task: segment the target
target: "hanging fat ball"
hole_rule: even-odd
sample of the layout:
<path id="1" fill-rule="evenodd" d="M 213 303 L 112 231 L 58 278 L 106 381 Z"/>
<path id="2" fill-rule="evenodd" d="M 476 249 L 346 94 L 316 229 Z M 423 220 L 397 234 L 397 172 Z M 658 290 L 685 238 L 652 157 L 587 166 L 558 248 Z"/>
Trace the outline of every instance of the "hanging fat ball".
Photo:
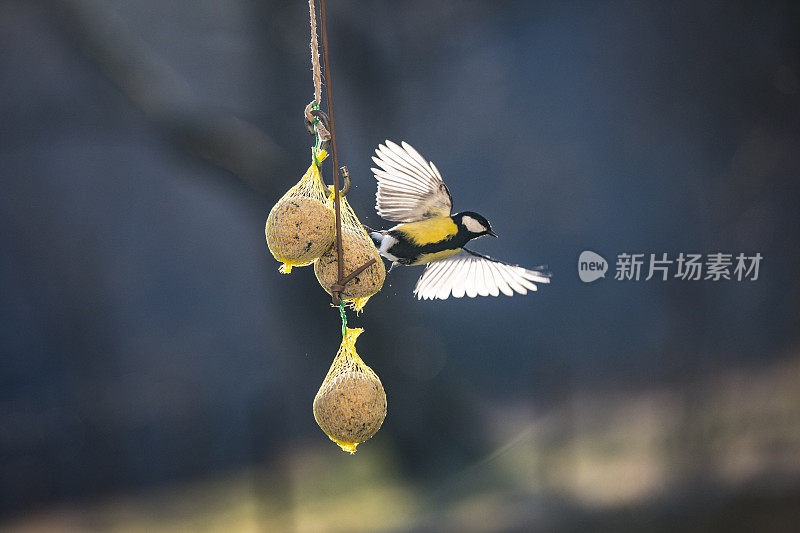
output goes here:
<path id="1" fill-rule="evenodd" d="M 386 414 L 386 396 L 380 380 L 373 376 L 355 372 L 348 372 L 335 378 L 319 389 L 314 402 L 314 416 L 322 430 L 345 451 L 354 452 L 358 444 L 363 442 L 375 435 L 381 426 Z"/>
<path id="2" fill-rule="evenodd" d="M 378 292 L 382 287 L 386 275 L 385 267 L 374 245 L 364 239 L 358 234 L 352 231 L 342 231 L 342 240 L 344 272 L 348 274 L 371 259 L 377 259 L 374 263 L 361 272 L 345 285 L 341 298 L 345 300 L 353 300 L 367 298 Z M 338 280 L 338 265 L 336 245 L 334 243 L 319 259 L 315 264 L 314 269 L 317 278 L 321 286 L 330 294 L 332 285 Z"/>
<path id="3" fill-rule="evenodd" d="M 338 353 L 314 400 L 313 409 L 315 419 L 322 430 L 345 451 L 355 453 L 357 445 L 367 440 L 376 434 L 385 419 L 387 406 L 386 395 L 380 380 L 373 370 L 366 365 L 355 350 L 355 341 L 363 330 L 347 328 Z"/>
<path id="4" fill-rule="evenodd" d="M 343 273 L 347 276 L 369 261 L 375 259 L 374 263 L 358 274 L 350 281 L 346 283 L 340 297 L 357 311 L 361 311 L 369 298 L 381 289 L 386 275 L 385 267 L 372 240 L 358 219 L 346 198 L 341 198 L 341 207 L 342 239 L 343 257 Z M 331 288 L 338 280 L 338 271 L 337 248 L 335 242 L 315 264 L 314 270 L 319 283 L 326 292 L 331 293 Z"/>
<path id="5" fill-rule="evenodd" d="M 273 207 L 268 216 L 265 228 L 265 233 L 268 247 L 275 259 L 282 263 L 281 272 L 289 273 L 292 267 L 309 265 L 322 255 L 333 243 L 335 234 L 335 215 L 328 202 L 316 163 L 314 162 L 300 181 L 281 198 Z M 320 160 L 326 156 L 323 151 Z"/>
<path id="6" fill-rule="evenodd" d="M 392 262 L 392 269 L 397 265 L 427 265 L 414 290 L 418 299 L 446 299 L 451 295 L 457 298 L 505 294 L 511 296 L 515 292 L 523 294 L 537 290 L 536 283 L 550 283 L 550 274 L 542 267 L 528 269 L 499 261 L 464 248 L 470 240 L 486 235 L 497 236 L 487 219 L 477 213 L 469 211 L 452 214 L 452 196 L 435 165 L 425 160 L 415 149 L 405 142 L 400 145 L 387 140 L 385 145 L 379 145 L 373 160 L 379 168 L 371 168 L 378 183 L 376 198 L 376 212 L 384 219 L 401 223 L 387 230 L 371 232 L 371 236 L 381 255 Z"/>
<path id="7" fill-rule="evenodd" d="M 322 202 L 314 198 L 298 196 L 279 201 L 270 211 L 265 230 L 269 250 L 277 260 L 292 266 L 308 265 L 321 256 L 333 241 L 335 229 L 335 213 Z"/>

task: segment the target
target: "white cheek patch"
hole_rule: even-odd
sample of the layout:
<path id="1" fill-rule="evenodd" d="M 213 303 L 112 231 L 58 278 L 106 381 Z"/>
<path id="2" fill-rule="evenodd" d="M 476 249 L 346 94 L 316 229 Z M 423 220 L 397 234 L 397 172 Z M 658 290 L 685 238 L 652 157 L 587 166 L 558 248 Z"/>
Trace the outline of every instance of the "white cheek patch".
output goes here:
<path id="1" fill-rule="evenodd" d="M 482 233 L 488 229 L 475 219 L 469 216 L 462 216 L 462 222 L 467 230 L 473 233 Z"/>
<path id="2" fill-rule="evenodd" d="M 384 257 L 392 261 L 396 261 L 397 257 L 387 251 L 399 241 L 397 239 L 389 235 L 385 235 L 382 240 L 379 249 L 379 253 Z"/>

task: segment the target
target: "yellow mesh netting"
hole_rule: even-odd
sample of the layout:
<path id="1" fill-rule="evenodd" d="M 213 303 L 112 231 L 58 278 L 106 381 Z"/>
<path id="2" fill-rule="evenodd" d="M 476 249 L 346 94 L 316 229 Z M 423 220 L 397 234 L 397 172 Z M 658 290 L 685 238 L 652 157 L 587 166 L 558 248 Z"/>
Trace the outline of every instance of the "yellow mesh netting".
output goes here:
<path id="1" fill-rule="evenodd" d="M 268 248 L 277 261 L 282 263 L 280 271 L 286 274 L 290 273 L 292 267 L 309 265 L 321 256 L 333 243 L 335 234 L 335 215 L 327 196 L 317 165 L 328 155 L 321 149 L 305 174 L 272 208 L 266 223 L 265 231 Z"/>
<path id="2" fill-rule="evenodd" d="M 330 118 L 320 110 L 321 86 L 321 71 L 317 44 L 314 0 L 309 0 L 311 27 L 311 45 L 315 98 L 305 109 L 306 127 L 315 137 L 312 165 L 300 181 L 282 197 L 269 214 L 265 229 L 268 246 L 274 257 L 282 263 L 280 272 L 289 273 L 292 267 L 314 263 L 314 272 L 323 289 L 330 294 L 335 293 L 334 302 L 339 308 L 342 321 L 342 343 L 314 400 L 313 409 L 315 419 L 324 432 L 346 452 L 355 453 L 357 445 L 372 437 L 380 428 L 386 415 L 386 395 L 379 378 L 356 353 L 355 342 L 364 329 L 348 329 L 345 307 L 349 306 L 360 312 L 370 297 L 382 288 L 386 273 L 382 258 L 344 196 L 349 188 L 349 177 L 342 166 L 346 182 L 344 191 L 334 191 L 328 196 L 318 168 L 327 155 L 324 149 L 331 144 L 335 166 L 334 186 L 338 187 L 339 173 L 333 117 L 332 84 L 328 60 L 327 37 L 325 29 L 325 1 L 321 3 L 323 28 L 322 39 L 325 60 L 328 109 Z"/>
<path id="3" fill-rule="evenodd" d="M 358 444 L 367 440 L 378 432 L 386 415 L 386 395 L 380 380 L 373 370 L 365 364 L 355 350 L 355 343 L 363 328 L 345 328 L 341 346 L 315 398 L 313 408 L 315 419 L 322 430 L 345 451 L 354 453 Z"/>
<path id="4" fill-rule="evenodd" d="M 372 258 L 376 261 L 346 284 L 340 298 L 359 313 L 371 296 L 381 290 L 386 274 L 385 267 L 379 253 L 370 237 L 356 216 L 353 210 L 345 198 L 341 198 L 342 240 L 344 272 L 345 277 Z M 338 270 L 337 251 L 335 241 L 330 249 L 323 254 L 315 264 L 314 270 L 318 280 L 323 289 L 330 294 L 332 285 L 338 280 Z M 332 194 L 328 202 L 333 203 Z"/>

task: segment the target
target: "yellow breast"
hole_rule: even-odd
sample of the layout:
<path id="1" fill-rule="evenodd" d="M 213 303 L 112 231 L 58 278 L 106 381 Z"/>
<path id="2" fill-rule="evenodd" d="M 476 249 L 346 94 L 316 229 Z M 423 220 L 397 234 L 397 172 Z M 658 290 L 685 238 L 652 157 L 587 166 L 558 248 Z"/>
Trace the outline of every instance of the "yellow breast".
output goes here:
<path id="1" fill-rule="evenodd" d="M 420 255 L 411 265 L 412 266 L 422 265 L 439 260 L 445 259 L 459 252 L 460 248 L 454 249 L 448 249 L 433 253 L 425 254 Z"/>
<path id="2" fill-rule="evenodd" d="M 394 228 L 402 232 L 412 242 L 417 245 L 423 245 L 430 244 L 442 241 L 452 237 L 457 234 L 458 230 L 457 226 L 449 216 L 438 216 L 414 222 L 400 224 Z"/>

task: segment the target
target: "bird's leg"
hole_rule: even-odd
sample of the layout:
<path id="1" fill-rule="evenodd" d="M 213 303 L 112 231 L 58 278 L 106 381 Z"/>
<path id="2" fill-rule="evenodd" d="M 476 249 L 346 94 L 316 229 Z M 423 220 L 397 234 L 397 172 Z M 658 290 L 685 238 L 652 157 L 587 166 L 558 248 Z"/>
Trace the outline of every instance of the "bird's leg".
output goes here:
<path id="1" fill-rule="evenodd" d="M 396 267 L 399 263 L 395 261 L 394 260 L 391 264 L 389 271 L 388 270 L 387 275 Z"/>

